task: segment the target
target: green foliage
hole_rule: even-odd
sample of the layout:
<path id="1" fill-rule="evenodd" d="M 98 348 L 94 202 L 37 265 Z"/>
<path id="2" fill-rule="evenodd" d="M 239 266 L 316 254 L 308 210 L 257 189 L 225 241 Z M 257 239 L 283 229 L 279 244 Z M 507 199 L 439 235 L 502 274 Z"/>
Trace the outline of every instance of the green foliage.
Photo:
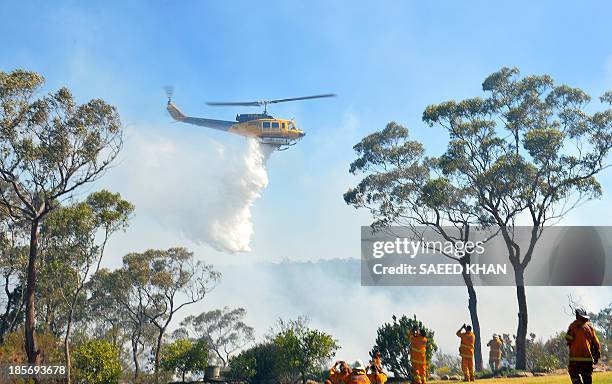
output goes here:
<path id="1" fill-rule="evenodd" d="M 554 335 L 544 343 L 544 348 L 548 354 L 555 357 L 557 361 L 554 368 L 560 368 L 567 367 L 569 362 L 569 356 L 567 344 L 565 337 L 566 333 L 563 331 Z"/>
<path id="2" fill-rule="evenodd" d="M 558 357 L 550 352 L 546 347 L 546 343 L 541 340 L 537 340 L 535 334 L 531 333 L 527 346 L 527 369 L 533 372 L 550 372 L 560 367 L 560 362 Z"/>
<path id="3" fill-rule="evenodd" d="M 596 329 L 602 348 L 602 361 L 607 360 L 608 364 L 612 366 L 612 303 L 602 309 L 596 314 L 591 314 L 591 321 Z M 612 104 L 612 92 L 610 92 L 610 98 Z"/>
<path id="4" fill-rule="evenodd" d="M 74 361 L 75 375 L 77 383 L 90 384 L 113 384 L 118 382 L 122 371 L 119 356 L 119 349 L 105 340 L 91 340 L 79 346 L 74 352 Z"/>
<path id="5" fill-rule="evenodd" d="M 334 356 L 336 351 L 339 347 L 336 340 L 332 336 L 318 330 L 307 327 L 307 321 L 303 318 L 286 322 L 280 320 L 278 326 L 279 330 L 272 339 L 278 350 L 281 368 L 286 373 L 300 377 L 303 383 L 309 378 L 317 375 L 322 367 L 326 366 L 330 359 Z"/>
<path id="6" fill-rule="evenodd" d="M 7 363 L 27 363 L 27 357 L 23 340 L 23 326 L 6 335 L 4 342 L 0 344 L 0 364 Z M 62 343 L 59 337 L 55 336 L 52 332 L 46 330 L 39 332 L 37 336 L 39 345 L 43 352 L 41 355 L 41 363 L 56 363 L 65 361 L 62 351 Z"/>
<path id="7" fill-rule="evenodd" d="M 392 323 L 386 323 L 378 328 L 376 342 L 372 350 L 371 355 L 379 351 L 381 358 L 382 364 L 388 368 L 397 377 L 412 378 L 412 368 L 410 358 L 410 345 L 409 334 L 412 329 L 424 329 L 428 340 L 427 345 L 426 354 L 428 365 L 430 365 L 433 355 L 438 349 L 434 339 L 434 332 L 426 327 L 422 322 L 416 319 L 416 316 L 409 318 L 404 314 L 399 320 L 394 315 Z"/>
<path id="8" fill-rule="evenodd" d="M 440 376 L 447 375 L 454 375 L 462 373 L 461 368 L 461 358 L 456 355 L 436 352 L 431 365 L 432 371 Z"/>
<path id="9" fill-rule="evenodd" d="M 231 378 L 238 380 L 243 380 L 252 383 L 270 383 L 277 382 L 281 372 L 281 367 L 279 348 L 271 340 L 254 346 L 238 354 L 230 359 L 229 367 L 230 369 L 229 374 Z"/>
<path id="10" fill-rule="evenodd" d="M 201 340 L 194 342 L 188 339 L 180 339 L 163 347 L 161 358 L 161 368 L 168 371 L 173 372 L 181 376 L 183 382 L 187 373 L 196 374 L 203 373 L 207 365 L 208 351 L 207 345 L 205 341 Z"/>

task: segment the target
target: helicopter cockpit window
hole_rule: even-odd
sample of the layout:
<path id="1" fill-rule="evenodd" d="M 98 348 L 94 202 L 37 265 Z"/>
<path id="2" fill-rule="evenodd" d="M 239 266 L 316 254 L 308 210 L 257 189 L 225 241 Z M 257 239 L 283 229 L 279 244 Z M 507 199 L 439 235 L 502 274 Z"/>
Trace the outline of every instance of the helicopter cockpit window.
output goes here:
<path id="1" fill-rule="evenodd" d="M 296 129 L 293 123 L 291 122 L 289 122 L 288 125 L 288 129 L 290 130 L 294 130 Z"/>
<path id="2" fill-rule="evenodd" d="M 265 130 L 269 130 L 271 126 L 271 123 L 266 121 L 267 122 L 263 122 L 263 129 Z"/>
<path id="3" fill-rule="evenodd" d="M 272 129 L 275 130 L 279 130 L 280 128 L 279 122 L 272 122 Z"/>

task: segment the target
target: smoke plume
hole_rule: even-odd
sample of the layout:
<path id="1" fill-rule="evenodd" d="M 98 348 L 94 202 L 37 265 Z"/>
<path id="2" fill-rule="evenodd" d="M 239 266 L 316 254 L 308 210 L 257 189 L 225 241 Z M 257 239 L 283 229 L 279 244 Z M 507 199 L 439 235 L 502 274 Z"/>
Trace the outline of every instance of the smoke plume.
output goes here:
<path id="1" fill-rule="evenodd" d="M 122 186 L 121 192 L 137 205 L 136 214 L 157 221 L 164 229 L 163 239 L 181 235 L 198 244 L 207 244 L 217 250 L 234 253 L 250 251 L 250 242 L 254 232 L 251 209 L 268 184 L 266 162 L 274 148 L 261 144 L 255 139 L 242 140 L 231 141 L 226 145 L 211 139 L 193 140 L 155 135 L 139 130 L 130 131 L 132 139 L 129 150 L 130 157 L 125 160 L 130 165 L 122 169 L 124 173 L 116 183 Z"/>
<path id="2" fill-rule="evenodd" d="M 203 239 L 216 249 L 232 252 L 245 252 L 250 250 L 249 243 L 254 232 L 252 220 L 251 209 L 254 203 L 261 195 L 268 183 L 268 178 L 266 168 L 266 163 L 272 150 L 270 146 L 260 143 L 254 139 L 249 139 L 247 148 L 243 155 L 238 159 L 236 164 L 228 164 L 228 172 L 218 179 L 219 187 L 218 200 L 207 218 L 208 223 L 207 234 Z"/>

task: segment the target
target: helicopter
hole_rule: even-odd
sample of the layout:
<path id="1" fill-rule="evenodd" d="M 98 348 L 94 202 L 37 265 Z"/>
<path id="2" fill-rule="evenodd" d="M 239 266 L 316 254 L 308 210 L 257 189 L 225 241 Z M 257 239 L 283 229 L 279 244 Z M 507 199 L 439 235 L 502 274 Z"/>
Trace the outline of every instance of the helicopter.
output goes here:
<path id="1" fill-rule="evenodd" d="M 206 102 L 210 106 L 238 106 L 263 107 L 263 113 L 237 114 L 235 121 L 230 121 L 186 116 L 172 101 L 173 89 L 166 86 L 166 93 L 168 98 L 167 109 L 172 118 L 177 121 L 219 130 L 257 139 L 260 143 L 271 146 L 280 151 L 285 150 L 294 145 L 305 135 L 304 131 L 298 128 L 293 119 L 278 119 L 268 114 L 267 109 L 268 105 L 273 104 L 294 101 L 334 97 L 336 94 L 323 94 L 291 98 L 243 102 Z"/>

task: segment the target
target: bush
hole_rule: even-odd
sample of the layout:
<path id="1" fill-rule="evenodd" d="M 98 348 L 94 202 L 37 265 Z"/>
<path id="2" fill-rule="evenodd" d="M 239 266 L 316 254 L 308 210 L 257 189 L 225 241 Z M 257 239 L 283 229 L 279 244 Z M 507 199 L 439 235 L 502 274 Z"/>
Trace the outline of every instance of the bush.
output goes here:
<path id="1" fill-rule="evenodd" d="M 122 372 L 119 356 L 119 350 L 109 342 L 104 340 L 92 340 L 86 342 L 78 347 L 74 352 L 73 359 L 74 372 L 77 383 L 90 384 L 114 384 L 118 382 Z"/>
<path id="2" fill-rule="evenodd" d="M 461 367 L 461 358 L 455 355 L 442 353 L 436 353 L 433 360 L 432 367 L 432 371 L 440 376 L 449 375 L 453 375 L 462 374 Z"/>
<path id="3" fill-rule="evenodd" d="M 5 363 L 9 363 L 13 364 L 20 363 L 27 363 L 27 357 L 23 337 L 24 332 L 22 327 L 6 335 L 4 341 L 0 346 L 0 364 Z M 46 331 L 42 331 L 37 334 L 37 342 L 41 352 L 41 363 L 57 363 L 64 362 L 64 356 L 62 346 L 62 341 L 50 332 Z"/>
<path id="4" fill-rule="evenodd" d="M 195 343 L 188 339 L 179 339 L 165 346 L 162 351 L 161 364 L 162 369 L 180 375 L 183 382 L 185 381 L 185 375 L 188 373 L 196 374 L 203 373 L 207 364 L 208 354 L 208 350 L 206 342 L 198 339 Z"/>
<path id="5" fill-rule="evenodd" d="M 558 347 L 555 343 L 549 341 L 545 343 L 540 340 L 536 340 L 536 335 L 531 332 L 530 337 L 527 343 L 527 369 L 533 372 L 550 372 L 560 367 L 560 361 L 558 357 L 547 348 L 546 345 Z M 559 336 L 553 336 L 553 341 Z"/>
<path id="6" fill-rule="evenodd" d="M 415 314 L 414 318 L 409 318 L 404 315 L 399 320 L 393 315 L 393 322 L 384 324 L 378 329 L 376 343 L 371 352 L 372 357 L 376 352 L 380 352 L 382 364 L 388 368 L 397 377 L 412 378 L 412 370 L 410 358 L 410 344 L 408 335 L 413 328 L 424 329 L 428 340 L 426 354 L 428 365 L 430 365 L 434 352 L 438 350 L 434 340 L 434 332 L 424 326 L 422 322 L 417 320 Z"/>
<path id="7" fill-rule="evenodd" d="M 241 380 L 254 383 L 265 383 L 276 382 L 280 372 L 279 352 L 277 346 L 271 342 L 265 342 L 257 345 L 244 351 L 230 359 L 229 368 L 229 377 L 236 380 Z"/>

